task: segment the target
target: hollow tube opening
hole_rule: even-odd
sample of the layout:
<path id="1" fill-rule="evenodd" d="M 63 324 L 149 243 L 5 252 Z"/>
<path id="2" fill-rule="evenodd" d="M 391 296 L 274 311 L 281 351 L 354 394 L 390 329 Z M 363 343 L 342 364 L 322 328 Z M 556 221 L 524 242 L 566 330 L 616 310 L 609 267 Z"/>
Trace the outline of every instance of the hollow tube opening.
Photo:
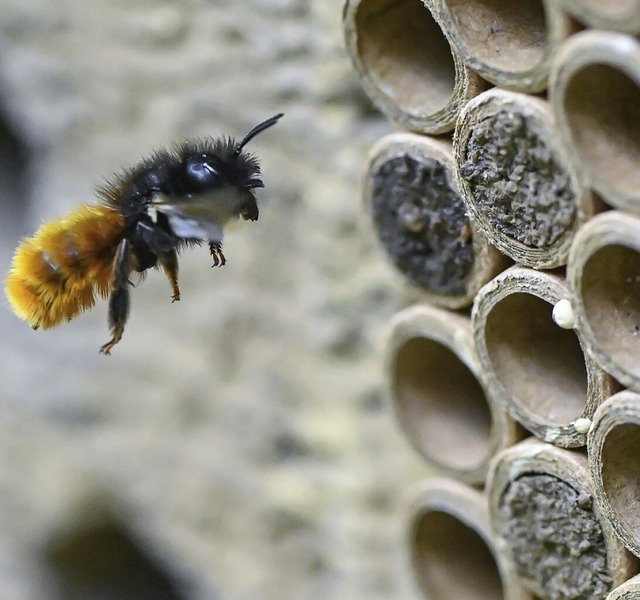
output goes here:
<path id="1" fill-rule="evenodd" d="M 597 345 L 611 357 L 614 362 L 628 372 L 640 377 L 640 252 L 626 246 L 616 244 L 602 247 L 591 255 L 583 266 L 581 287 L 580 291 L 584 308 L 585 317 L 596 340 Z"/>
<path id="2" fill-rule="evenodd" d="M 495 376 L 516 404 L 529 414 L 555 425 L 564 425 L 581 416 L 585 408 L 587 396 L 587 377 L 584 354 L 574 331 L 561 329 L 552 320 L 553 305 L 531 294 L 514 293 L 499 301 L 493 308 L 487 318 L 485 335 L 488 354 Z"/>
<path id="3" fill-rule="evenodd" d="M 640 116 L 640 87 L 628 76 L 616 67 L 604 64 L 591 64 L 574 73 L 566 86 L 563 100 L 564 110 L 576 150 L 593 176 L 612 190 L 628 197 L 640 195 Z"/>
<path id="4" fill-rule="evenodd" d="M 393 395 L 399 419 L 413 441 L 424 454 L 445 466 L 455 469 L 472 469 L 485 460 L 489 452 L 489 438 L 491 430 L 491 415 L 484 392 L 477 380 L 466 365 L 447 347 L 435 341 L 420 336 L 408 340 L 398 349 L 393 366 Z"/>
<path id="5" fill-rule="evenodd" d="M 547 35 L 545 11 L 542 1 L 536 0 L 529 0 L 525 2 L 518 0 L 445 0 L 459 38 L 471 56 L 493 68 L 510 72 L 528 71 L 539 65 L 544 59 L 547 46 Z"/>
<path id="6" fill-rule="evenodd" d="M 625 423 L 616 426 L 606 433 L 602 449 L 601 459 L 602 463 L 602 483 L 605 495 L 615 512 L 618 519 L 626 532 L 630 534 L 636 543 L 640 543 L 640 514 L 636 509 L 640 495 L 640 462 L 637 457 L 640 452 L 640 426 L 636 423 Z"/>
<path id="7" fill-rule="evenodd" d="M 414 116 L 431 115 L 445 108 L 453 96 L 456 79 L 455 67 L 451 49 L 439 26 L 420 0 L 363 0 L 358 7 L 355 18 L 360 58 L 370 78 L 379 90 L 403 111 Z"/>
<path id="8" fill-rule="evenodd" d="M 502 599 L 504 595 L 499 570 L 493 554 L 479 533 L 452 515 L 441 511 L 425 511 L 420 517 L 415 526 L 412 548 L 412 559 L 417 580 L 420 586 L 431 600 L 448 600 L 462 598 Z"/>

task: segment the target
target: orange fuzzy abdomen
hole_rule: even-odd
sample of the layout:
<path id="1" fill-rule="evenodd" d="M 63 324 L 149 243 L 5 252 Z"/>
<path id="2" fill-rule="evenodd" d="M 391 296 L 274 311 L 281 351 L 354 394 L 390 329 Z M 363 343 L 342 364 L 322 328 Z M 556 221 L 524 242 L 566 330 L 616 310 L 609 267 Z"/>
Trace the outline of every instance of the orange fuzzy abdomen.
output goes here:
<path id="1" fill-rule="evenodd" d="M 107 294 L 111 278 L 113 257 L 124 230 L 124 220 L 119 213 L 104 205 L 82 205 L 62 219 L 50 221 L 42 225 L 33 237 L 23 240 L 16 250 L 11 268 L 5 281 L 5 292 L 15 314 L 26 321 L 33 327 L 49 328 L 71 319 L 94 305 L 96 293 L 102 296 Z"/>

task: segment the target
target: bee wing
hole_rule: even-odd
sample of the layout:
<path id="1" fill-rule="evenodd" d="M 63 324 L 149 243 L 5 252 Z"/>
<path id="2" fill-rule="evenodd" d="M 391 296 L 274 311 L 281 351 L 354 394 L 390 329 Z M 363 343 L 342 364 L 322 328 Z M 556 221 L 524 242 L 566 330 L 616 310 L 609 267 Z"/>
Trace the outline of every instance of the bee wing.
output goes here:
<path id="1" fill-rule="evenodd" d="M 166 216 L 172 230 L 176 236 L 187 239 L 196 239 L 220 243 L 223 239 L 223 228 L 229 221 L 238 219 L 238 207 L 240 203 L 240 196 L 232 188 L 222 188 L 211 193 L 181 198 L 175 198 L 159 195 L 150 206 L 152 210 L 160 212 Z"/>
<path id="2" fill-rule="evenodd" d="M 216 221 L 197 217 L 193 217 L 178 209 L 171 207 L 166 207 L 158 211 L 166 215 L 173 233 L 178 237 L 186 239 L 195 239 L 214 242 L 221 243 L 223 239 L 223 227 Z"/>

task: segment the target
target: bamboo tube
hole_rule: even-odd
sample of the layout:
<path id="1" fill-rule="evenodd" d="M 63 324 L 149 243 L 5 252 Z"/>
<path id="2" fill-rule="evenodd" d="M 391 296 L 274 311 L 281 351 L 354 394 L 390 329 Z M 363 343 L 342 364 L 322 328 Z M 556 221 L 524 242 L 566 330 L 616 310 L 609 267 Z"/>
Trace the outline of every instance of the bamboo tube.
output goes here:
<path id="1" fill-rule="evenodd" d="M 578 156 L 581 175 L 605 201 L 615 207 L 640 212 L 640 95 L 640 45 L 636 39 L 625 35 L 599 31 L 586 31 L 571 37 L 559 50 L 552 69 L 549 91 L 549 97 L 561 135 Z"/>
<path id="2" fill-rule="evenodd" d="M 480 287 L 507 266 L 504 258 L 467 217 L 466 210 L 453 176 L 455 169 L 450 144 L 423 136 L 405 133 L 388 135 L 371 149 L 363 183 L 363 203 L 367 217 L 386 256 L 423 299 L 436 305 L 455 309 L 469 306 Z"/>
<path id="3" fill-rule="evenodd" d="M 487 485 L 489 497 L 489 518 L 498 552 L 505 556 L 508 569 L 514 571 L 531 592 L 542 598 L 602 598 L 615 586 L 621 583 L 636 572 L 637 561 L 625 548 L 593 499 L 594 490 L 585 454 L 559 448 L 531 439 L 499 453 L 491 465 Z"/>
<path id="4" fill-rule="evenodd" d="M 638 498 L 640 498 L 640 462 L 638 458 L 640 450 L 640 394 L 625 390 L 614 395 L 601 406 L 595 414 L 588 441 L 590 467 L 595 486 L 595 496 L 602 513 L 611 523 L 615 531 L 625 544 L 636 556 L 640 556 L 640 512 L 638 508 Z"/>
<path id="5" fill-rule="evenodd" d="M 502 557 L 497 553 L 490 533 L 486 496 L 463 484 L 444 478 L 426 480 L 415 490 L 409 504 L 406 530 L 409 543 L 410 559 L 414 579 L 424 598 L 430 600 L 532 600 L 532 596 L 526 591 L 512 572 L 506 568 Z"/>
<path id="6" fill-rule="evenodd" d="M 408 438 L 426 461 L 443 473 L 471 484 L 481 484 L 484 480 L 490 458 L 498 451 L 514 443 L 519 437 L 519 430 L 503 408 L 497 405 L 487 393 L 479 375 L 480 370 L 473 346 L 472 332 L 468 318 L 426 305 L 418 305 L 400 312 L 393 318 L 386 353 L 386 376 L 389 396 L 397 419 Z"/>
<path id="7" fill-rule="evenodd" d="M 456 118 L 465 102 L 484 88 L 485 84 L 480 77 L 465 67 L 459 57 L 453 52 L 429 6 L 431 0 L 426 0 L 427 7 L 419 0 L 346 0 L 343 13 L 343 26 L 347 51 L 351 58 L 366 93 L 381 112 L 401 127 L 415 132 L 436 134 L 453 130 Z"/>
<path id="8" fill-rule="evenodd" d="M 598 29 L 609 29 L 625 33 L 640 34 L 640 0 L 559 0 L 560 6 L 577 20 L 590 27 Z"/>
<path id="9" fill-rule="evenodd" d="M 526 92 L 540 92 L 546 88 L 550 61 L 562 41 L 572 33 L 572 23 L 553 0 L 454 0 L 435 0 L 436 10 L 446 34 L 466 65 L 491 82 L 499 86 Z"/>
<path id="10" fill-rule="evenodd" d="M 606 598 L 606 600 L 640 600 L 640 575 L 636 575 L 620 585 L 613 590 L 611 592 Z"/>
<path id="11" fill-rule="evenodd" d="M 476 298 L 472 313 L 475 344 L 482 370 L 486 377 L 489 393 L 505 406 L 511 415 L 538 438 L 561 447 L 577 447 L 586 444 L 586 430 L 596 409 L 613 391 L 614 382 L 583 351 L 583 342 L 580 332 L 561 328 L 552 319 L 553 308 L 559 301 L 569 297 L 569 290 L 560 276 L 519 267 L 512 267 L 483 287 Z"/>
<path id="12" fill-rule="evenodd" d="M 584 226 L 577 235 L 572 248 L 567 269 L 567 280 L 570 288 L 577 327 L 580 331 L 588 352 L 599 362 L 602 367 L 625 386 L 640 390 L 640 218 L 617 211 L 609 211 L 598 216 Z"/>
<path id="13" fill-rule="evenodd" d="M 544 100 L 494 88 L 478 96 L 469 102 L 461 114 L 454 137 L 454 153 L 457 164 L 456 180 L 472 219 L 493 244 L 517 262 L 535 268 L 552 268 L 565 264 L 573 236 L 580 225 L 593 215 L 595 208 L 593 199 L 588 189 L 583 185 L 571 156 L 557 135 L 549 106 Z"/>

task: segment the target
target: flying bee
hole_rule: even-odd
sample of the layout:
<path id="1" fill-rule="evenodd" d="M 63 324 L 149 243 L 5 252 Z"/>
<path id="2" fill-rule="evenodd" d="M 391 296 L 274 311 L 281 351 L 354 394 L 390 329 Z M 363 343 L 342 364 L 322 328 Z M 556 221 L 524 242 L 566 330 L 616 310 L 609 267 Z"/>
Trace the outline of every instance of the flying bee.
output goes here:
<path id="1" fill-rule="evenodd" d="M 169 279 L 173 302 L 180 299 L 178 280 L 178 251 L 185 246 L 207 243 L 215 267 L 226 263 L 222 248 L 224 226 L 233 219 L 257 220 L 259 213 L 254 190 L 263 186 L 258 158 L 244 149 L 251 139 L 276 123 L 283 115 L 279 114 L 255 126 L 240 142 L 226 136 L 177 145 L 172 151 L 160 150 L 98 189 L 99 204 L 81 205 L 64 217 L 45 222 L 32 237 L 23 240 L 18 247 L 5 282 L 6 295 L 15 314 L 35 328 L 47 329 L 69 320 L 93 306 L 97 296 L 108 297 L 108 316 L 111 338 L 99 351 L 108 355 L 122 337 L 129 313 L 131 276 L 133 272 L 142 273 L 152 267 L 161 267 Z"/>

